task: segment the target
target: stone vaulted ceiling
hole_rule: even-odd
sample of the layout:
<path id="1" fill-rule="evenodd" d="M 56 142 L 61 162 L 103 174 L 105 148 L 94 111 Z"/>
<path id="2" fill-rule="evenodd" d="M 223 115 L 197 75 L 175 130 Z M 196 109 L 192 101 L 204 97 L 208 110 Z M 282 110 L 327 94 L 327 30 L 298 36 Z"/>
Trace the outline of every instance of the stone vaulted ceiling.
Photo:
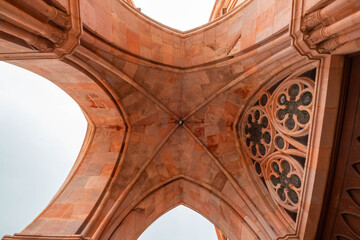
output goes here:
<path id="1" fill-rule="evenodd" d="M 0 0 L 0 58 L 44 76 L 59 86 L 77 101 L 87 118 L 89 125 L 83 147 L 67 180 L 47 208 L 21 233 L 4 239 L 135 239 L 157 218 L 180 203 L 195 210 L 214 223 L 224 237 L 231 239 L 311 239 L 316 232 L 326 180 L 317 176 L 326 175 L 332 141 L 323 138 L 334 134 L 341 78 L 341 58 L 334 57 L 329 53 L 344 54 L 358 50 L 360 4 L 356 1 L 333 1 L 248 0 L 238 5 L 232 0 L 230 12 L 201 27 L 185 32 L 173 30 L 151 20 L 133 8 L 131 1 L 107 0 L 102 1 L 90 0 L 37 0 L 32 2 Z M 325 24 L 324 19 L 329 20 L 324 28 L 327 34 L 318 36 L 317 29 Z M 316 10 L 323 14 L 319 21 L 309 17 Z M 353 23 L 341 31 L 336 28 L 339 22 Z M 324 125 L 324 113 L 331 120 Z M 336 32 L 338 37 L 335 44 L 332 37 Z M 328 90 L 333 93 L 330 100 Z M 329 14 L 336 16 L 328 19 Z"/>

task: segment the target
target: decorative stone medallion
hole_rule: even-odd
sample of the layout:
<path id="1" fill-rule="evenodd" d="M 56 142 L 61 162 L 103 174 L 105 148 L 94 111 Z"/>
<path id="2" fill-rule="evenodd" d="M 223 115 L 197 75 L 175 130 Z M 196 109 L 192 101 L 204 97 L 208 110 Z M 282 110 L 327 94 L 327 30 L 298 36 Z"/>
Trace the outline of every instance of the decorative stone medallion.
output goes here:
<path id="1" fill-rule="evenodd" d="M 265 171 L 264 176 L 266 180 L 267 178 L 266 184 L 269 190 L 272 195 L 281 206 L 291 211 L 297 211 L 299 203 L 300 196 L 300 192 L 303 180 L 303 170 L 300 164 L 294 159 L 287 155 L 283 154 L 276 154 L 269 157 L 267 162 L 267 166 L 265 166 Z"/>
<path id="2" fill-rule="evenodd" d="M 243 127 L 245 135 L 242 139 L 243 144 L 246 146 L 246 150 L 253 160 L 260 161 L 270 153 L 273 149 L 272 139 L 275 133 L 274 129 L 270 123 L 269 117 L 262 106 L 254 106 L 248 110 L 246 114 L 247 118 L 243 123 Z"/>
<path id="3" fill-rule="evenodd" d="M 302 136 L 308 134 L 308 130 L 310 125 L 311 119 L 311 111 L 313 103 L 313 94 L 314 90 L 313 83 L 310 79 L 304 78 L 298 78 L 294 79 L 291 79 L 281 84 L 275 91 L 272 96 L 271 113 L 273 123 L 277 130 L 281 132 L 290 136 Z"/>

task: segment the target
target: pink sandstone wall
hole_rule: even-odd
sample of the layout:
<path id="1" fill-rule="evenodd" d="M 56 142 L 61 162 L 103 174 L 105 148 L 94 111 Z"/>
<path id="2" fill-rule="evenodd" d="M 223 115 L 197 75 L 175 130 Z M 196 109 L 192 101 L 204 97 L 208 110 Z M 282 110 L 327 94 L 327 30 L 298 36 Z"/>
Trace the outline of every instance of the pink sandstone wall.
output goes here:
<path id="1" fill-rule="evenodd" d="M 290 19 L 290 0 L 261 0 L 255 1 L 251 0 L 247 1 L 243 7 L 235 9 L 232 13 L 196 29 L 186 32 L 182 32 L 168 28 L 163 26 L 118 0 L 105 0 L 100 2 L 92 0 L 81 1 L 82 15 L 82 21 L 87 27 L 110 42 L 122 49 L 151 61 L 173 66 L 185 68 L 215 61 L 222 58 L 227 57 L 229 52 L 235 47 L 237 52 L 259 43 L 270 36 L 288 26 Z"/>

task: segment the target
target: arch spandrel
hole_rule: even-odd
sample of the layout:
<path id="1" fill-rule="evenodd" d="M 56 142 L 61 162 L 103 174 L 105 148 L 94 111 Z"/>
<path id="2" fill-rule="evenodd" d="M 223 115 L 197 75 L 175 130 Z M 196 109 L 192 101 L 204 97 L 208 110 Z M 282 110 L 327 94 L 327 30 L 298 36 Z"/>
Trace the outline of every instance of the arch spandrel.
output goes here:
<path id="1" fill-rule="evenodd" d="M 236 209 L 237 215 L 245 221 L 249 221 L 249 225 L 256 226 L 255 228 L 260 229 L 262 235 L 266 235 L 265 231 L 256 221 L 256 217 L 246 205 L 243 199 L 239 196 L 234 187 L 223 172 L 211 158 L 207 154 L 198 143 L 195 142 L 185 129 L 178 128 L 167 142 L 163 146 L 158 153 L 153 159 L 149 159 L 145 166 L 141 169 L 141 173 L 128 191 L 127 195 L 122 198 L 118 198 L 117 201 L 108 203 L 115 211 L 112 217 L 100 232 L 94 233 L 94 236 L 107 239 L 117 226 L 126 220 L 130 212 L 137 208 L 136 205 L 154 192 L 164 187 L 171 182 L 177 179 L 182 178 L 192 179 L 198 186 L 203 187 L 205 186 L 218 194 L 218 198 L 226 199 L 229 205 Z M 195 193 L 182 189 L 182 195 L 192 195 Z M 205 210 L 208 207 L 202 203 L 201 205 Z M 193 205 L 200 204 L 193 199 Z M 151 212 L 148 206 L 145 210 Z M 177 199 L 177 196 L 173 195 L 171 196 Z M 211 204 L 211 200 L 206 204 Z M 159 201 L 162 201 L 160 197 Z"/>
<path id="2" fill-rule="evenodd" d="M 133 240 L 159 216 L 178 204 L 184 204 L 204 215 L 232 240 L 251 237 L 263 239 L 314 238 L 322 202 L 326 181 L 320 177 L 327 174 L 332 143 L 330 139 L 335 130 L 335 120 L 325 125 L 325 116 L 336 120 L 342 67 L 341 59 L 327 54 L 335 51 L 339 54 L 358 51 L 353 32 L 346 38 L 349 42 L 340 47 L 331 45 L 329 49 L 322 50 L 326 44 L 309 45 L 316 33 L 312 22 L 301 25 L 303 17 L 312 16 L 310 12 L 304 12 L 304 2 L 308 9 L 323 9 L 337 12 L 336 8 L 321 5 L 319 1 L 298 0 L 288 1 L 248 0 L 227 14 L 201 27 L 185 32 L 172 30 L 147 18 L 127 4 L 117 0 L 96 1 L 92 0 L 67 1 L 53 0 L 49 2 L 36 0 L 34 11 L 42 15 L 40 23 L 34 14 L 26 23 L 20 18 L 30 10 L 22 2 L 15 7 L 8 1 L 0 0 L 1 7 L 1 39 L 0 58 L 35 72 L 54 82 L 78 102 L 88 119 L 90 127 L 80 155 L 69 177 L 48 207 L 20 235 L 8 236 L 3 239 L 49 238 L 60 239 L 105 239 L 126 233 Z M 254 174 L 253 164 L 245 154 L 237 129 L 241 114 L 254 104 L 253 99 L 259 96 L 259 89 L 303 69 L 309 63 L 318 68 L 314 92 L 313 117 L 311 121 L 308 149 L 304 153 L 307 159 L 303 172 L 303 187 L 299 196 L 298 216 L 295 220 L 286 216 L 283 208 Z M 63 22 L 40 11 L 45 8 L 64 16 Z M 349 12 L 359 12 L 358 5 L 353 5 Z M 143 224 L 138 226 L 134 217 L 140 218 Z M 323 19 L 315 19 L 315 24 L 324 24 Z M 325 42 L 333 40 L 323 35 Z M 343 5 L 339 11 L 350 5 Z M 172 188 L 165 194 L 167 188 Z"/>
<path id="3" fill-rule="evenodd" d="M 116 228 L 109 238 L 107 237 L 103 239 L 115 239 L 126 236 L 126 239 L 137 239 L 145 229 L 159 217 L 171 209 L 181 204 L 186 206 L 201 214 L 220 229 L 231 239 L 241 239 L 245 237 L 248 239 L 258 239 L 258 234 L 264 238 L 260 233 L 254 233 L 252 229 L 244 221 L 227 203 L 222 201 L 221 199 L 206 188 L 202 186 L 200 187 L 189 179 L 184 179 L 180 178 L 172 181 L 161 188 L 157 189 L 139 203 Z M 131 224 L 132 220 L 139 224 Z"/>

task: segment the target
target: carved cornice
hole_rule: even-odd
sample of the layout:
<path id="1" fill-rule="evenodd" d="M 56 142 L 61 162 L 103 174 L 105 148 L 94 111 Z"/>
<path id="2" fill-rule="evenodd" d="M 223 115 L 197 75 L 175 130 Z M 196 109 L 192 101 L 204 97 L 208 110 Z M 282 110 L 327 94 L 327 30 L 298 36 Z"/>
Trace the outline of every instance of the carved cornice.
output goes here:
<path id="1" fill-rule="evenodd" d="M 324 57 L 324 54 L 330 54 L 344 44 L 360 39 L 360 8 L 355 5 L 356 0 L 343 1 L 339 0 L 333 2 L 321 8 L 311 12 L 305 13 L 303 8 L 305 0 L 293 0 L 293 7 L 291 29 L 291 35 L 294 41 L 294 45 L 300 53 L 306 55 L 311 59 L 315 59 Z M 341 11 L 346 11 L 350 13 L 345 16 L 342 16 Z"/>
<path id="2" fill-rule="evenodd" d="M 300 29 L 304 29 L 304 26 L 302 26 L 302 19 L 305 14 L 304 13 L 304 0 L 293 0 L 292 3 L 292 13 L 290 27 L 290 34 L 293 40 L 293 44 L 300 54 L 306 56 L 310 59 L 318 59 L 324 57 L 315 50 L 308 46 L 306 42 L 304 40 L 304 34 L 302 30 Z M 316 16 L 309 17 L 308 21 L 315 22 L 315 21 L 311 20 L 317 16 L 315 15 Z"/>
<path id="3" fill-rule="evenodd" d="M 29 47 L 29 51 L 4 53 L 0 53 L 0 60 L 17 60 L 21 59 L 52 58 L 61 58 L 73 52 L 75 48 L 80 42 L 80 37 L 82 33 L 82 26 L 80 17 L 79 0 L 69 1 L 69 9 L 65 12 L 41 0 L 35 0 L 31 2 L 31 6 L 24 7 L 25 10 L 31 9 L 31 13 L 19 8 L 10 2 L 0 0 L 0 12 L 2 16 L 0 20 L 0 30 L 14 38 L 14 41 L 24 41 Z M 33 12 L 43 15 L 48 22 L 43 22 L 45 20 L 36 18 Z M 28 5 L 28 2 L 21 2 L 18 4 Z"/>

